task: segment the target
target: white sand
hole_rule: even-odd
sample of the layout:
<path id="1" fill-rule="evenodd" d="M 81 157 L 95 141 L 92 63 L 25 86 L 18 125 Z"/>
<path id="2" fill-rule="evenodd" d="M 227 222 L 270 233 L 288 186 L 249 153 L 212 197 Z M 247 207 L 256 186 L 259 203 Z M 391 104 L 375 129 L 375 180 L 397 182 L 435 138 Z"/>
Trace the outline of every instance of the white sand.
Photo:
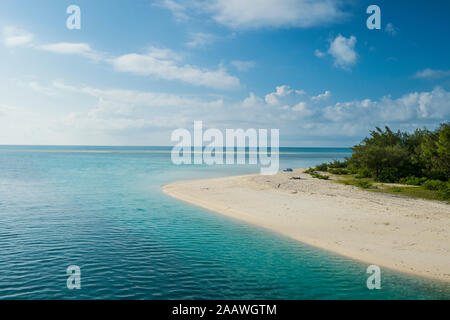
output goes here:
<path id="1" fill-rule="evenodd" d="M 299 169 L 291 173 L 279 173 L 273 176 L 252 175 L 246 176 L 178 182 L 164 186 L 163 191 L 173 197 L 216 212 L 270 229 L 302 242 L 371 264 L 375 264 L 405 272 L 450 282 L 450 205 L 442 202 L 417 199 L 361 190 L 355 187 L 314 179 Z M 294 176 L 300 176 L 302 180 L 290 180 Z"/>

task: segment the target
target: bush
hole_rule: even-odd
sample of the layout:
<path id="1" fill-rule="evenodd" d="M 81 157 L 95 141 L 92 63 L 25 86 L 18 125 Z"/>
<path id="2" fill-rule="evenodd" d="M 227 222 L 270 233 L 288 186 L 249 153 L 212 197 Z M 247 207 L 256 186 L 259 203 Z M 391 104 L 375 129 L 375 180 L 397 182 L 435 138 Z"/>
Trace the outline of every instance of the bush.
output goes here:
<path id="1" fill-rule="evenodd" d="M 374 188 L 374 187 L 370 182 L 363 180 L 355 180 L 354 185 L 361 188 L 365 189 Z"/>
<path id="2" fill-rule="evenodd" d="M 340 175 L 344 175 L 349 174 L 348 170 L 343 168 L 332 168 L 328 169 L 328 173 L 329 172 L 333 174 Z"/>
<path id="3" fill-rule="evenodd" d="M 448 180 L 447 183 L 443 184 L 439 190 L 439 195 L 442 200 L 450 200 L 450 183 Z"/>
<path id="4" fill-rule="evenodd" d="M 355 178 L 359 179 L 364 178 L 368 178 L 372 177 L 372 173 L 370 169 L 366 168 L 362 168 L 357 171 L 357 174 Z"/>
<path id="5" fill-rule="evenodd" d="M 423 187 L 428 190 L 433 190 L 438 191 L 436 190 L 443 191 L 445 187 L 446 189 L 448 182 L 447 184 L 439 180 L 427 180 L 427 181 L 423 183 Z"/>
<path id="6" fill-rule="evenodd" d="M 389 167 L 390 168 L 385 168 L 380 172 L 378 176 L 375 180 L 380 182 L 393 183 L 398 182 L 400 178 L 399 170 L 397 168 Z"/>
<path id="7" fill-rule="evenodd" d="M 424 177 L 420 178 L 413 176 L 408 176 L 410 177 L 403 178 L 399 180 L 400 183 L 408 185 L 413 185 L 418 186 L 423 184 L 423 183 L 428 179 Z"/>
<path id="8" fill-rule="evenodd" d="M 310 174 L 314 172 L 314 169 L 312 168 L 308 168 L 308 169 L 303 172 L 309 174 Z"/>
<path id="9" fill-rule="evenodd" d="M 395 186 L 394 186 L 389 189 L 393 192 L 402 192 L 403 190 L 403 188 Z"/>
<path id="10" fill-rule="evenodd" d="M 323 163 L 321 164 L 317 166 L 316 166 L 315 170 L 318 171 L 325 171 L 325 173 L 328 169 L 328 165 L 327 163 Z"/>
<path id="11" fill-rule="evenodd" d="M 327 180 L 329 179 L 329 176 L 325 175 L 322 175 L 316 172 L 314 172 L 310 173 L 311 176 L 318 179 Z"/>
<path id="12" fill-rule="evenodd" d="M 338 168 L 342 169 L 347 168 L 348 164 L 348 162 L 347 160 L 343 161 L 334 160 L 333 162 L 328 164 L 328 168 Z"/>

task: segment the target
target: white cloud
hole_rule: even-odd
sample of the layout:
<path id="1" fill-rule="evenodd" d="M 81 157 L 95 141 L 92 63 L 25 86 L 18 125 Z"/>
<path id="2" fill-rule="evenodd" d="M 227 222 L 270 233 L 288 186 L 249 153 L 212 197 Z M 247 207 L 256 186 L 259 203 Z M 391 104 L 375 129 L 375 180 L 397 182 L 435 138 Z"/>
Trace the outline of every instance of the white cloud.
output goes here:
<path id="1" fill-rule="evenodd" d="M 96 60 L 100 59 L 100 54 L 95 51 L 91 48 L 89 44 L 83 43 L 79 43 L 62 42 L 58 43 L 55 43 L 38 46 L 42 50 L 60 54 L 73 55 L 77 55 L 85 57 L 91 59 Z"/>
<path id="2" fill-rule="evenodd" d="M 269 104 L 275 105 L 279 103 L 279 102 L 278 98 L 277 98 L 275 93 L 270 93 L 265 96 L 265 102 Z"/>
<path id="3" fill-rule="evenodd" d="M 418 71 L 413 77 L 413 78 L 424 79 L 436 79 L 448 77 L 450 76 L 450 70 L 435 70 L 427 68 L 421 71 Z"/>
<path id="4" fill-rule="evenodd" d="M 307 106 L 305 102 L 300 102 L 298 103 L 292 107 L 292 110 L 300 115 L 305 117 L 310 116 L 313 114 L 313 111 L 307 108 Z"/>
<path id="5" fill-rule="evenodd" d="M 28 85 L 31 89 L 39 93 L 49 96 L 54 96 L 56 95 L 56 91 L 52 88 L 45 87 L 41 85 L 34 81 L 30 82 L 29 81 Z"/>
<path id="6" fill-rule="evenodd" d="M 354 36 L 347 38 L 339 34 L 334 40 L 330 42 L 330 46 L 328 52 L 329 54 L 333 56 L 335 66 L 345 69 L 349 69 L 351 67 L 356 64 L 357 58 L 357 54 L 355 50 L 355 45 L 357 41 L 356 37 Z"/>
<path id="7" fill-rule="evenodd" d="M 29 85 L 29 89 L 55 94 L 52 99 L 42 100 L 40 104 L 53 104 L 51 109 L 40 108 L 36 113 L 36 101 L 28 110 L 35 110 L 32 114 L 26 115 L 5 104 L 0 104 L 0 128 L 2 141 L 34 141 L 40 143 L 115 144 L 168 144 L 171 130 L 182 127 L 191 127 L 194 120 L 202 119 L 208 127 L 225 128 L 283 128 L 283 139 L 291 139 L 297 144 L 301 136 L 308 143 L 320 141 L 319 137 L 323 137 L 324 144 L 335 143 L 342 145 L 349 142 L 342 137 L 356 137 L 353 142 L 357 143 L 368 131 L 376 126 L 388 125 L 394 128 L 411 128 L 425 126 L 432 127 L 450 118 L 450 92 L 437 86 L 433 91 L 407 93 L 397 98 L 386 96 L 376 99 L 366 99 L 347 101 L 329 101 L 322 99 L 313 104 L 313 96 L 299 95 L 287 85 L 279 86 L 272 94 L 279 100 L 277 104 L 269 104 L 264 98 L 252 93 L 242 99 L 237 100 L 209 95 L 184 95 L 117 89 L 104 89 L 92 87 L 72 86 L 56 81 L 50 86 L 45 86 L 37 82 Z M 9 123 L 18 123 L 23 125 L 25 131 L 12 128 Z M 52 107 L 63 106 L 57 115 Z M 51 128 L 51 132 L 42 132 L 42 128 Z M 334 97 L 328 94 L 330 100 Z M 15 136 L 8 131 L 15 132 Z"/>
<path id="8" fill-rule="evenodd" d="M 398 31 L 398 27 L 397 29 L 392 23 L 388 23 L 385 28 L 385 32 L 386 32 L 392 36 L 393 36 L 397 35 Z"/>
<path id="9" fill-rule="evenodd" d="M 342 21 L 347 15 L 342 9 L 342 0 L 233 0 L 161 0 L 158 5 L 170 10 L 177 19 L 182 20 L 188 19 L 189 15 L 198 14 L 208 14 L 218 23 L 234 29 L 244 29 L 264 27 L 297 27 L 304 28 L 330 24 Z"/>
<path id="10" fill-rule="evenodd" d="M 219 23 L 232 28 L 284 27 L 310 27 L 337 22 L 345 16 L 340 7 L 341 1 L 335 0 L 250 0 L 244 1 L 240 0 L 215 0 L 209 7 L 214 19 Z"/>
<path id="11" fill-rule="evenodd" d="M 35 44 L 32 48 L 54 53 L 68 55 L 78 55 L 96 61 L 105 61 L 111 63 L 116 71 L 121 72 L 127 72 L 144 75 L 153 75 L 166 80 L 177 80 L 196 85 L 219 89 L 230 89 L 240 87 L 240 82 L 238 78 L 229 74 L 223 66 L 219 66 L 216 70 L 212 70 L 187 64 L 181 65 L 182 56 L 169 49 L 153 47 L 149 47 L 145 54 L 132 53 L 113 58 L 109 58 L 104 54 L 94 50 L 88 43 L 82 43 L 61 42 L 57 43 L 52 43 L 36 46 Z M 15 37 L 17 28 L 10 27 L 4 32 L 13 38 L 5 38 L 5 44 L 11 46 L 22 45 L 26 43 L 22 36 Z"/>
<path id="12" fill-rule="evenodd" d="M 31 43 L 33 39 L 33 35 L 25 31 L 19 29 L 13 26 L 8 26 L 3 29 L 3 42 L 6 47 L 11 47 L 22 46 L 31 44 Z"/>
<path id="13" fill-rule="evenodd" d="M 275 94 L 278 96 L 282 97 L 287 95 L 291 93 L 292 91 L 290 87 L 291 86 L 286 85 L 276 86 L 276 90 Z"/>
<path id="14" fill-rule="evenodd" d="M 314 51 L 315 56 L 319 57 L 320 58 L 324 57 L 326 54 L 326 53 L 321 51 L 317 49 Z"/>
<path id="15" fill-rule="evenodd" d="M 276 91 L 272 93 L 266 95 L 265 98 L 266 103 L 274 105 L 279 103 L 278 97 L 284 97 L 292 93 L 292 89 L 287 85 L 276 86 Z"/>
<path id="16" fill-rule="evenodd" d="M 156 51 L 154 49 L 146 54 L 141 54 L 133 53 L 120 56 L 110 60 L 116 71 L 121 72 L 128 72 L 143 75 L 153 75 L 166 80 L 177 80 L 196 85 L 219 89 L 229 89 L 239 87 L 240 85 L 239 79 L 228 74 L 224 68 L 220 67 L 216 70 L 210 70 L 187 64 L 185 65 L 178 65 L 178 62 L 166 52 L 161 54 L 162 51 Z"/>
<path id="17" fill-rule="evenodd" d="M 373 101 L 366 99 L 361 101 L 343 102 L 339 102 L 332 106 L 325 108 L 324 117 L 328 120 L 335 122 L 354 122 L 352 121 L 371 123 L 380 122 L 384 123 L 389 122 L 403 122 L 434 119 L 437 120 L 447 119 L 450 115 L 450 92 L 449 92 L 437 86 L 432 92 L 415 92 L 406 94 L 399 98 L 393 99 L 389 96 L 384 96 L 378 101 Z"/>
<path id="18" fill-rule="evenodd" d="M 323 93 L 316 96 L 311 97 L 311 100 L 315 102 L 319 102 L 320 101 L 325 100 L 331 96 L 331 91 L 328 91 L 328 90 Z"/>
<path id="19" fill-rule="evenodd" d="M 159 6 L 167 9 L 171 11 L 174 16 L 179 20 L 186 20 L 189 18 L 187 13 L 186 12 L 186 7 L 179 2 L 180 1 L 172 0 L 162 0 L 160 1 L 155 3 L 156 6 Z"/>
<path id="20" fill-rule="evenodd" d="M 190 40 L 185 44 L 189 47 L 194 48 L 202 47 L 214 41 L 216 38 L 213 34 L 200 32 L 190 33 Z"/>
<path id="21" fill-rule="evenodd" d="M 59 82 L 54 82 L 53 87 L 57 89 L 89 95 L 104 101 L 111 101 L 118 105 L 121 104 L 127 104 L 131 106 L 158 108 L 166 108 L 170 107 L 187 108 L 210 107 L 219 102 L 216 100 L 206 102 L 200 99 L 181 95 L 153 92 L 145 92 L 133 90 L 111 89 L 107 90 L 89 87 L 78 87 L 72 86 Z"/>
<path id="22" fill-rule="evenodd" d="M 72 112 L 62 118 L 62 125 L 71 130 L 94 133 L 107 133 L 113 135 L 115 131 L 123 131 L 165 129 L 171 129 L 190 125 L 194 119 L 223 106 L 223 100 L 215 99 L 154 92 L 146 92 L 133 90 L 113 89 L 102 89 L 91 87 L 80 87 L 69 85 L 59 82 L 53 82 L 52 87 L 66 94 L 75 94 L 78 98 L 82 95 L 93 98 L 93 105 L 82 106 L 82 111 Z"/>
<path id="23" fill-rule="evenodd" d="M 264 105 L 264 101 L 260 98 L 256 96 L 252 91 L 249 96 L 242 102 L 242 106 L 245 108 L 256 108 L 261 106 Z"/>
<path id="24" fill-rule="evenodd" d="M 239 71 L 244 72 L 250 70 L 250 69 L 255 67 L 255 65 L 256 65 L 254 61 L 244 61 L 234 60 L 236 61 L 231 61 L 231 64 Z"/>

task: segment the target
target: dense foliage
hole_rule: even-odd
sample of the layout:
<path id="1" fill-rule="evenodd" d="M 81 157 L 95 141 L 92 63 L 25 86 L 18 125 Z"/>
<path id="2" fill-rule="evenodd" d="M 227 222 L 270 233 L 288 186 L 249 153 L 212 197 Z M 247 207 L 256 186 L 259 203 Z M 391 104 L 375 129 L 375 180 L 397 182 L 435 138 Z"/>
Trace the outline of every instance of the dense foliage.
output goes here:
<path id="1" fill-rule="evenodd" d="M 433 131 L 425 129 L 417 129 L 412 133 L 398 131 L 394 133 L 388 126 L 383 130 L 377 127 L 376 130 L 370 132 L 370 136 L 364 139 L 357 145 L 352 148 L 352 156 L 344 161 L 335 161 L 331 163 L 324 163 L 308 170 L 312 172 L 319 171 L 340 175 L 353 174 L 356 179 L 370 179 L 378 182 L 397 183 L 419 186 L 427 192 L 436 192 L 438 199 L 450 200 L 450 123 L 442 123 L 439 128 Z M 363 188 L 372 188 L 371 184 L 366 181 L 353 180 L 347 180 L 346 184 L 358 185 Z M 414 190 L 417 194 L 420 190 Z"/>
<path id="2" fill-rule="evenodd" d="M 441 125 L 436 131 L 430 131 L 426 129 L 417 129 L 411 134 L 399 131 L 393 132 L 387 127 L 383 130 L 379 128 L 370 132 L 370 137 L 365 138 L 360 144 L 353 147 L 353 153 L 351 157 L 348 161 L 347 167 L 351 172 L 355 172 L 364 177 L 373 177 L 376 181 L 385 182 L 401 182 L 402 179 L 407 179 L 408 181 L 417 180 L 417 185 L 426 180 L 421 178 L 435 179 L 443 181 L 448 181 L 450 177 L 450 123 L 441 124 Z"/>

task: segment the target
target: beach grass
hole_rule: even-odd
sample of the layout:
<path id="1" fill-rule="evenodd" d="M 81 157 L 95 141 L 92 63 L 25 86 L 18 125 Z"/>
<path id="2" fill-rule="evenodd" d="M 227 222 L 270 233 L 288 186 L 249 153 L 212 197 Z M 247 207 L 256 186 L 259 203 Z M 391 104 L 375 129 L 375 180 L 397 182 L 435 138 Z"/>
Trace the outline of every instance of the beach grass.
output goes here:
<path id="1" fill-rule="evenodd" d="M 357 178 L 356 175 L 348 175 L 346 176 L 340 176 L 336 179 L 329 179 L 331 181 L 346 185 L 352 185 L 357 187 L 361 189 L 377 192 L 399 195 L 415 198 L 419 198 L 423 199 L 444 201 L 450 204 L 450 201 L 443 199 L 442 194 L 437 190 L 429 190 L 422 186 L 402 185 L 398 184 L 394 185 L 379 183 L 375 182 L 374 179 L 368 178 Z"/>

